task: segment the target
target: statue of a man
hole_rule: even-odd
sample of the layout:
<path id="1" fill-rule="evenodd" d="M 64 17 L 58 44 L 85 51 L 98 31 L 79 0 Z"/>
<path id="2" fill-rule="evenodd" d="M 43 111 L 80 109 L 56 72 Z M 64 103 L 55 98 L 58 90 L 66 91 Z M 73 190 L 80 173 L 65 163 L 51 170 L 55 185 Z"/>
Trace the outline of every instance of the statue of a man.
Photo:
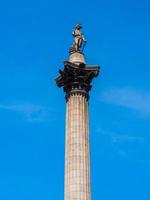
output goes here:
<path id="1" fill-rule="evenodd" d="M 84 37 L 84 34 L 79 30 L 82 29 L 82 25 L 81 24 L 77 24 L 75 28 L 72 32 L 73 37 L 74 35 L 74 40 L 73 47 L 76 51 L 80 51 L 81 50 L 82 52 L 86 43 L 86 41 Z M 81 49 L 82 47 L 82 51 Z"/>

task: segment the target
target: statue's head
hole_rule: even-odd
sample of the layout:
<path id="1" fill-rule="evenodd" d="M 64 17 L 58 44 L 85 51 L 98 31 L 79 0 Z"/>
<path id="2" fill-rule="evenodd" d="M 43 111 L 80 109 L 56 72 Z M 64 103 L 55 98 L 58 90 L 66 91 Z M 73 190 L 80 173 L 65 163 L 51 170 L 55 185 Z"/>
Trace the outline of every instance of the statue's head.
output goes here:
<path id="1" fill-rule="evenodd" d="M 82 27 L 83 26 L 79 23 L 78 23 L 75 28 L 77 29 L 81 29 Z"/>

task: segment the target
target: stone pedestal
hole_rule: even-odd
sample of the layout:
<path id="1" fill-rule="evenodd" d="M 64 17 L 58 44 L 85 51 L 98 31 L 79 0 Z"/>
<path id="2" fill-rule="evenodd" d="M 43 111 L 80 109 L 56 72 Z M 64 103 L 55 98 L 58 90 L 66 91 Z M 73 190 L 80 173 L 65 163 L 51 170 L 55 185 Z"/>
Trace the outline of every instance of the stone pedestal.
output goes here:
<path id="1" fill-rule="evenodd" d="M 75 52 L 70 54 L 69 62 L 79 65 L 80 63 L 84 63 L 85 65 L 85 59 L 83 53 L 79 52 Z"/>
<path id="2" fill-rule="evenodd" d="M 98 76 L 99 72 L 99 66 L 91 67 L 86 65 L 83 53 L 76 51 L 78 52 L 71 52 L 69 61 L 64 61 L 64 67 L 63 71 L 59 70 L 60 75 L 56 79 L 56 83 L 58 87 L 63 87 L 64 91 L 66 95 L 66 138 L 65 161 L 65 200 L 90 200 L 90 164 L 89 141 L 89 127 L 88 106 L 89 92 L 91 88 L 91 83 L 93 78 Z"/>

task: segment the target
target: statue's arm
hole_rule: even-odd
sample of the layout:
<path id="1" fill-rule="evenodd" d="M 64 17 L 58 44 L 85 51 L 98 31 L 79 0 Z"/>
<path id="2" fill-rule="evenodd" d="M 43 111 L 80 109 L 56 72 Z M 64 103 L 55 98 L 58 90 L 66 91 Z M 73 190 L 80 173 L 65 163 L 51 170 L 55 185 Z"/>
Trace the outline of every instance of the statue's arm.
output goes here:
<path id="1" fill-rule="evenodd" d="M 75 30 L 72 30 L 72 35 L 75 36 Z"/>

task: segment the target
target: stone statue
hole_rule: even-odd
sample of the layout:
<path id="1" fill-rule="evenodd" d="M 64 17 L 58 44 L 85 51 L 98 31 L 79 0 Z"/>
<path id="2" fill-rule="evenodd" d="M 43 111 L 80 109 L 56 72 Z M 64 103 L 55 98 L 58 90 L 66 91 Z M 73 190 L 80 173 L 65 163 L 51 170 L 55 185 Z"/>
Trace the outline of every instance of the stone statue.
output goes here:
<path id="1" fill-rule="evenodd" d="M 81 24 L 77 24 L 75 28 L 72 32 L 72 34 L 74 37 L 74 41 L 73 45 L 71 49 L 76 51 L 80 51 L 83 52 L 86 42 L 85 37 L 84 39 L 84 34 L 79 30 L 82 29 L 82 25 Z"/>

